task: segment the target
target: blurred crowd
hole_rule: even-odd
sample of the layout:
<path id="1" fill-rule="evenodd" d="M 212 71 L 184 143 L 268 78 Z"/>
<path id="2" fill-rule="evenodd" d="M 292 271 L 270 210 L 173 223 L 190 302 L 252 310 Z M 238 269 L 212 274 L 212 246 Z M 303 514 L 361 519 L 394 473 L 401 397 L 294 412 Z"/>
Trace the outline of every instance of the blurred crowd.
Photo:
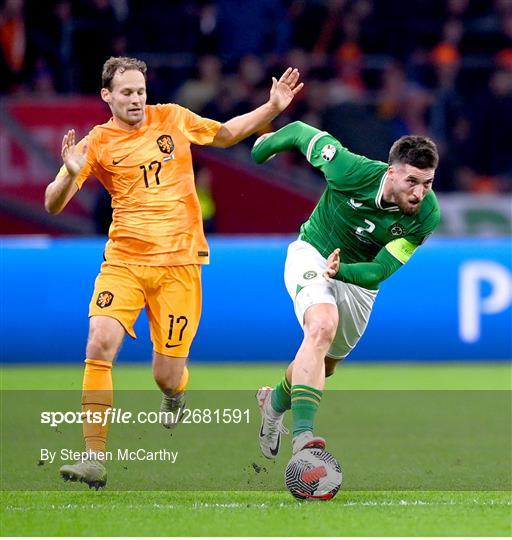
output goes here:
<path id="1" fill-rule="evenodd" d="M 440 146 L 441 164 L 435 189 L 486 192 L 510 191 L 512 182 L 512 0 L 280 0 L 2 0 L 0 14 L 0 91 L 4 94 L 27 94 L 38 95 L 98 93 L 102 63 L 111 55 L 130 55 L 145 59 L 150 69 L 148 84 L 150 102 L 176 101 L 196 112 L 222 121 L 259 105 L 267 99 L 271 78 L 289 65 L 299 67 L 306 87 L 290 109 L 278 119 L 274 127 L 299 118 L 333 134 L 352 150 L 386 161 L 389 144 L 405 133 L 430 134 Z M 297 158 L 293 156 L 277 160 L 275 167 L 291 167 Z"/>

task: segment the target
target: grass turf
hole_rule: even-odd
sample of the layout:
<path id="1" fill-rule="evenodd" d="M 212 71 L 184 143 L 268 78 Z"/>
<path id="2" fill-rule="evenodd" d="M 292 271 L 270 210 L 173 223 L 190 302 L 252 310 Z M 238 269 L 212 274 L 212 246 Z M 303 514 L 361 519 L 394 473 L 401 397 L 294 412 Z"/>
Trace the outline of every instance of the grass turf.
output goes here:
<path id="1" fill-rule="evenodd" d="M 103 492 L 78 493 L 54 492 L 43 494 L 24 492 L 11 492 L 3 495 L 3 535 L 99 536 L 397 536 L 507 536 L 511 534 L 510 519 L 510 500 L 504 493 L 494 492 L 346 492 L 329 502 L 296 502 L 285 493 L 251 492 L 217 493 L 207 492 Z"/>
<path id="2" fill-rule="evenodd" d="M 333 390 L 385 390 L 389 389 L 402 390 L 507 390 L 511 388 L 512 372 L 512 365 L 504 363 L 494 364 L 410 364 L 397 363 L 375 364 L 348 363 L 339 366 L 335 375 L 327 380 L 326 389 Z M 254 390 L 263 385 L 274 385 L 282 379 L 285 364 L 219 364 L 215 365 L 201 364 L 197 365 L 192 362 L 190 366 L 190 378 L 189 389 L 198 390 L 230 389 L 241 390 Z M 83 365 L 79 363 L 71 366 L 66 365 L 43 366 L 39 365 L 5 366 L 0 369 L 0 388 L 6 389 L 42 390 L 51 389 L 81 389 Z M 137 364 L 116 365 L 113 370 L 114 388 L 118 390 L 134 389 L 141 390 L 151 390 L 157 388 L 152 378 L 150 364 L 145 365 Z"/>
<path id="3" fill-rule="evenodd" d="M 1 518 L 3 536 L 110 536 L 115 535 L 138 536 L 442 536 L 507 536 L 512 533 L 510 492 L 503 491 L 341 491 L 333 501 L 301 503 L 295 501 L 284 491 L 221 492 L 193 491 L 86 491 L 68 490 L 63 484 L 62 491 L 2 491 Z M 346 364 L 329 383 L 329 389 L 401 389 L 510 390 L 510 365 L 364 365 Z M 192 366 L 191 388 L 198 390 L 220 388 L 253 389 L 262 384 L 274 384 L 282 375 L 283 366 L 269 365 L 215 366 Z M 1 373 L 1 384 L 3 389 L 79 389 L 82 367 L 27 367 L 5 367 Z M 115 369 L 115 387 L 119 389 L 154 389 L 149 366 L 122 366 Z"/>

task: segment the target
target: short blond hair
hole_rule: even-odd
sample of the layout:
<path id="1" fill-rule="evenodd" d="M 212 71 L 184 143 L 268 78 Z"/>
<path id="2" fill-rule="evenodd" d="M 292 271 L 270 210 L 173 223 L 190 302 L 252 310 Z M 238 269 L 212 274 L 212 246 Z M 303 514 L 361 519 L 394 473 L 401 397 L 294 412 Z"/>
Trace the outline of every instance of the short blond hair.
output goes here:
<path id="1" fill-rule="evenodd" d="M 147 78 L 147 67 L 145 62 L 136 58 L 126 57 L 111 57 L 103 64 L 102 77 L 102 88 L 107 88 L 108 90 L 112 90 L 112 80 L 117 72 L 122 73 L 129 70 L 135 70 L 139 71 L 143 74 L 145 81 Z"/>

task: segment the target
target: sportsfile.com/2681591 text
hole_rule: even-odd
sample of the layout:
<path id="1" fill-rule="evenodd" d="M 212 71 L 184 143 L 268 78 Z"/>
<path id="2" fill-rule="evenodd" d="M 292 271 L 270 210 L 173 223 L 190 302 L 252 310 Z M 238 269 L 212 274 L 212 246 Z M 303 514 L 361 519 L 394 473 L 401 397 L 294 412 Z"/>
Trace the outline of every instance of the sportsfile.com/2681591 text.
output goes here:
<path id="1" fill-rule="evenodd" d="M 104 412 L 96 411 L 41 411 L 41 424 L 47 424 L 52 427 L 56 427 L 62 424 L 80 424 L 85 422 L 104 425 L 108 423 L 117 424 L 157 424 L 175 417 L 180 418 L 180 424 L 250 424 L 250 410 L 234 408 L 200 409 L 193 409 L 187 408 L 179 409 L 174 413 L 158 411 L 140 411 L 136 413 L 116 408 L 108 408 Z"/>

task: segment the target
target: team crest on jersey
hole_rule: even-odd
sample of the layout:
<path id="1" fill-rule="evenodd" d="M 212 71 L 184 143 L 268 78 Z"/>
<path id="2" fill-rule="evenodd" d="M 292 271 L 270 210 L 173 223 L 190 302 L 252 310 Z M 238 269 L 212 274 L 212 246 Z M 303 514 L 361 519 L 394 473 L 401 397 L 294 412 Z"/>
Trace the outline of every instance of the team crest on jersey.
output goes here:
<path id="1" fill-rule="evenodd" d="M 99 293 L 96 301 L 96 305 L 102 309 L 107 307 L 111 305 L 114 297 L 113 293 L 109 291 L 103 291 Z"/>
<path id="2" fill-rule="evenodd" d="M 402 224 L 398 223 L 394 223 L 396 224 L 391 225 L 388 230 L 394 236 L 403 236 L 406 232 L 406 231 Z"/>
<path id="3" fill-rule="evenodd" d="M 169 135 L 164 134 L 158 137 L 157 141 L 156 141 L 159 147 L 159 148 L 163 153 L 171 155 L 175 148 L 175 146 L 173 142 L 172 137 Z"/>
<path id="4" fill-rule="evenodd" d="M 314 278 L 317 276 L 317 272 L 315 271 L 308 271 L 304 273 L 303 276 L 304 279 L 309 280 Z"/>
<path id="5" fill-rule="evenodd" d="M 322 148 L 321 152 L 321 156 L 324 160 L 329 162 L 333 159 L 336 153 L 336 149 L 333 145 L 329 144 L 327 144 Z"/>

